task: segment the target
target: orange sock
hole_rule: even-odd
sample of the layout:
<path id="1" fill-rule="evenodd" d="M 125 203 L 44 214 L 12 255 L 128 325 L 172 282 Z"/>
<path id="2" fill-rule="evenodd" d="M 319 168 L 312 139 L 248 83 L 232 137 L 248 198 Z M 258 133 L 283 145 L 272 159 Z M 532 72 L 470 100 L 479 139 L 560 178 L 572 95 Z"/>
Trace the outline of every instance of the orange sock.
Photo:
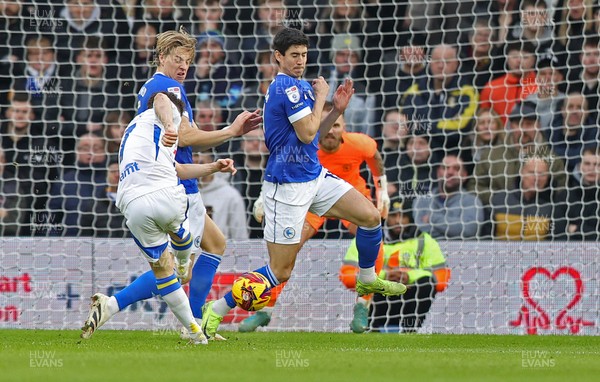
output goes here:
<path id="1" fill-rule="evenodd" d="M 276 303 L 278 297 L 281 292 L 287 283 L 287 281 L 283 283 L 282 283 L 275 287 L 271 289 L 271 296 L 270 300 L 267 305 L 267 307 L 274 307 Z"/>

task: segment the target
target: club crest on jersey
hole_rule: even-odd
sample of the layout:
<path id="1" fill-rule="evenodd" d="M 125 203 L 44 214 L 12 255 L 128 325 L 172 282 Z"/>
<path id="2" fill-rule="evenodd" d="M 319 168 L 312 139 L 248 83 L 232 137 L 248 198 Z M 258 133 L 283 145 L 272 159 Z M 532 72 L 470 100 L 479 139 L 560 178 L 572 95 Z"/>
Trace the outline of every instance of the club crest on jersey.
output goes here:
<path id="1" fill-rule="evenodd" d="M 201 244 L 201 238 L 200 236 L 196 236 L 194 240 L 194 245 L 196 248 L 200 248 Z"/>
<path id="2" fill-rule="evenodd" d="M 179 87 L 171 87 L 167 89 L 167 91 L 173 94 L 179 99 L 181 99 L 181 92 Z"/>
<path id="3" fill-rule="evenodd" d="M 296 233 L 294 228 L 290 227 L 286 227 L 283 232 L 285 238 L 290 239 L 294 238 L 294 237 Z"/>
<path id="4" fill-rule="evenodd" d="M 299 90 L 297 86 L 293 86 L 284 90 L 288 98 L 292 103 L 296 103 L 300 101 L 300 94 Z"/>

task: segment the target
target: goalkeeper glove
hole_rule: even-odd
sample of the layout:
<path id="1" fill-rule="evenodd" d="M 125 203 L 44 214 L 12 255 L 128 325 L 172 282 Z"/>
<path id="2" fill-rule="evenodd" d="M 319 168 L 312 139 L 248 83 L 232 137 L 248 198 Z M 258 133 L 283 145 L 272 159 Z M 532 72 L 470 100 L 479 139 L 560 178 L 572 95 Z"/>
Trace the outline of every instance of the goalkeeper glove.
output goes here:
<path id="1" fill-rule="evenodd" d="M 253 210 L 252 212 L 254 217 L 257 222 L 262 223 L 264 216 L 264 201 L 262 188 L 258 198 L 255 202 L 253 206 Z"/>
<path id="2" fill-rule="evenodd" d="M 376 189 L 376 194 L 377 208 L 380 213 L 382 218 L 386 219 L 388 215 L 390 206 L 390 198 L 388 194 L 387 187 L 387 179 L 386 175 L 379 176 L 381 177 L 373 176 L 374 180 Z"/>

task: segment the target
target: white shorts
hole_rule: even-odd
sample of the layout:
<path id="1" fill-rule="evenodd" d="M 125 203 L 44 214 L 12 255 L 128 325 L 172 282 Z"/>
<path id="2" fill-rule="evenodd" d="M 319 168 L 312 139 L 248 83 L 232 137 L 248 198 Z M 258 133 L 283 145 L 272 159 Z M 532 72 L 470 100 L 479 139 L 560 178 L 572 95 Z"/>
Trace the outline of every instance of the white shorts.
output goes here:
<path id="1" fill-rule="evenodd" d="M 302 230 L 306 216 L 309 211 L 321 216 L 331 209 L 336 202 L 353 187 L 342 179 L 330 173 L 327 169 L 323 168 L 321 174 L 315 179 L 308 182 L 278 184 L 264 181 L 263 185 L 265 218 L 264 239 L 269 242 L 281 244 L 296 244 L 300 242 Z"/>
<path id="2" fill-rule="evenodd" d="M 200 249 L 204 231 L 206 215 L 206 209 L 200 194 L 201 193 L 188 194 L 187 196 L 189 203 L 189 208 L 188 215 L 190 230 L 193 240 L 192 253 L 196 253 Z"/>
<path id="3" fill-rule="evenodd" d="M 126 223 L 130 230 L 136 243 L 146 260 L 153 263 L 158 261 L 170 242 L 169 233 L 173 233 L 182 239 L 189 234 L 189 222 L 187 218 L 188 210 L 188 202 L 183 185 L 178 186 L 161 189 L 134 199 L 128 204 L 123 212 L 126 219 Z"/>

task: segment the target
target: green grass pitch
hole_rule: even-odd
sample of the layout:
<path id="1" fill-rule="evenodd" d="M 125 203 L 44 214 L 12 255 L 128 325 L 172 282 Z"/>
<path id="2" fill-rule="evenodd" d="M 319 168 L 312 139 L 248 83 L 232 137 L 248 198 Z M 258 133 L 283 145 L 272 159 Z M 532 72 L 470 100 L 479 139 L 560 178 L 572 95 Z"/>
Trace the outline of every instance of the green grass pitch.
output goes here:
<path id="1" fill-rule="evenodd" d="M 232 332 L 222 333 L 230 339 L 225 342 L 212 342 L 207 346 L 191 346 L 180 340 L 174 332 L 124 331 L 99 331 L 88 341 L 79 340 L 79 331 L 0 330 L 0 381 L 128 381 L 285 381 L 345 381 L 462 381 L 600 381 L 600 339 L 595 337 L 542 336 L 431 335 L 300 333 L 265 332 L 244 334 Z"/>

